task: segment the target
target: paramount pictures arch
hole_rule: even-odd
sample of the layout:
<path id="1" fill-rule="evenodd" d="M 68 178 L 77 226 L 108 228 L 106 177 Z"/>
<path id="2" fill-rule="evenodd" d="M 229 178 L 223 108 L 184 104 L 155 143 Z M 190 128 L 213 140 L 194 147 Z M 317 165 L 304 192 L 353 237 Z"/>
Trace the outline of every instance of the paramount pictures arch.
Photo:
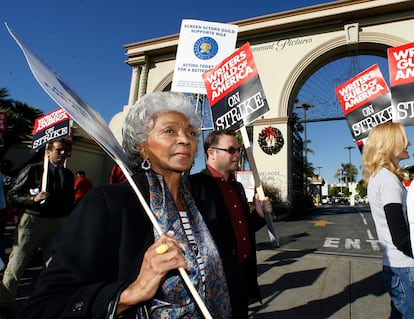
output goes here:
<path id="1" fill-rule="evenodd" d="M 257 168 L 262 182 L 272 185 L 280 189 L 282 200 L 293 204 L 296 192 L 303 191 L 303 180 L 297 174 L 298 158 L 302 156 L 301 147 L 294 138 L 289 119 L 293 111 L 296 97 L 302 85 L 319 68 L 337 58 L 351 55 L 368 54 L 386 57 L 388 47 L 397 46 L 414 41 L 414 1 L 388 0 L 354 0 L 350 1 L 340 1 L 234 22 L 239 28 L 237 48 L 248 41 L 250 43 L 270 110 L 264 116 L 253 123 L 253 150 Z M 121 126 L 129 107 L 144 94 L 156 91 L 170 90 L 175 62 L 175 57 L 179 34 L 126 45 L 127 62 L 132 68 L 130 91 L 128 103 L 122 112 L 115 115 L 109 124 L 117 139 L 121 140 Z M 279 130 L 284 137 L 284 144 L 278 153 L 269 155 L 262 150 L 258 143 L 259 134 L 269 126 Z"/>

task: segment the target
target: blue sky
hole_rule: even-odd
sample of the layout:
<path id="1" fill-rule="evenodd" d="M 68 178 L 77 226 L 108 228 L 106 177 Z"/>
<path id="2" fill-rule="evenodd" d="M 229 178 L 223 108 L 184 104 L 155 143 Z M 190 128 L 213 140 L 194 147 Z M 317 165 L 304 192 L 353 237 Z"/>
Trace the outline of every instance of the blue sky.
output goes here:
<path id="1" fill-rule="evenodd" d="M 107 122 L 127 104 L 130 84 L 131 70 L 126 63 L 124 45 L 150 39 L 179 33 L 181 19 L 195 19 L 225 23 L 327 2 L 319 0 L 305 0 L 279 1 L 275 0 L 237 1 L 200 1 L 188 0 L 172 1 L 102 0 L 61 0 L 57 1 L 45 0 L 6 0 L 2 2 L 0 16 L 0 88 L 7 87 L 12 98 L 26 103 L 47 113 L 58 107 L 40 87 L 31 73 L 22 53 L 5 28 L 5 21 L 25 44 L 68 82 L 88 104 L 100 113 Z M 309 154 L 309 159 L 315 166 L 321 166 L 321 173 L 330 183 L 334 182 L 333 175 L 342 162 L 348 162 L 348 150 L 332 152 L 332 146 L 340 140 L 343 146 L 352 145 L 351 135 L 345 121 L 319 124 L 308 124 L 308 137 L 312 142 L 312 147 L 316 152 L 315 156 Z M 352 161 L 359 169 L 360 161 L 360 153 L 355 148 L 352 152 Z M 331 129 L 336 134 L 327 134 Z"/>

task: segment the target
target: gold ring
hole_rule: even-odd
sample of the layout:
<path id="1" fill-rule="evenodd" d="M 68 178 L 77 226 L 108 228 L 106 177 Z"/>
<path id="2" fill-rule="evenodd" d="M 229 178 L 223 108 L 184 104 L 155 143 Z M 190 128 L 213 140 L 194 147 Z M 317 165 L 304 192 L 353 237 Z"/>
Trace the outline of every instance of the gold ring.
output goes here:
<path id="1" fill-rule="evenodd" d="M 166 244 L 160 244 L 160 245 L 156 247 L 155 252 L 158 254 L 163 254 L 167 252 L 169 248 L 170 247 Z"/>

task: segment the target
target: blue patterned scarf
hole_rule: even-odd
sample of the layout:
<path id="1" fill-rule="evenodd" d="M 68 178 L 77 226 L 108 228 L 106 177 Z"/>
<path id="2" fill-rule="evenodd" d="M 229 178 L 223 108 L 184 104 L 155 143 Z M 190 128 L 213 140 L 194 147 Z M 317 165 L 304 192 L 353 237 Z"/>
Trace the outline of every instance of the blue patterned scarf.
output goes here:
<path id="1" fill-rule="evenodd" d="M 150 170 L 146 172 L 150 193 L 150 206 L 163 232 L 174 231 L 174 236 L 184 247 L 185 259 L 190 269 L 189 276 L 192 282 L 213 318 L 231 318 L 231 310 L 229 294 L 221 260 L 213 239 L 198 209 L 186 184 L 181 182 L 179 194 L 182 203 L 186 210 L 186 215 L 184 219 L 180 215 L 169 190 L 162 176 L 157 174 Z M 170 272 L 162 286 L 161 293 L 153 299 L 150 314 L 151 318 L 203 318 L 185 284 L 178 272 Z M 159 237 L 158 233 L 154 230 L 155 239 Z"/>

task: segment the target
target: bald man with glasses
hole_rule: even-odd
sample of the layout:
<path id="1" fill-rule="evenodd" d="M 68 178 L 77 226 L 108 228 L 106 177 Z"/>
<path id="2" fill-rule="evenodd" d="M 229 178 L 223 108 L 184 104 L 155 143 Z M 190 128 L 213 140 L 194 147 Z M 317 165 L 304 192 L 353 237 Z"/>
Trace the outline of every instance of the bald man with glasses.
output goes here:
<path id="1" fill-rule="evenodd" d="M 227 282 L 230 294 L 232 309 L 232 319 L 248 319 L 249 297 L 260 301 L 260 294 L 257 279 L 257 267 L 255 233 L 259 229 L 265 225 L 264 214 L 272 212 L 272 205 L 267 197 L 263 200 L 255 199 L 255 209 L 251 214 L 249 206 L 242 184 L 236 181 L 234 172 L 238 169 L 243 150 L 239 144 L 234 131 L 227 130 L 223 131 L 213 131 L 206 138 L 204 144 L 204 150 L 207 157 L 207 167 L 199 173 L 189 176 L 190 186 L 197 205 L 210 231 L 216 240 L 225 270 Z"/>

